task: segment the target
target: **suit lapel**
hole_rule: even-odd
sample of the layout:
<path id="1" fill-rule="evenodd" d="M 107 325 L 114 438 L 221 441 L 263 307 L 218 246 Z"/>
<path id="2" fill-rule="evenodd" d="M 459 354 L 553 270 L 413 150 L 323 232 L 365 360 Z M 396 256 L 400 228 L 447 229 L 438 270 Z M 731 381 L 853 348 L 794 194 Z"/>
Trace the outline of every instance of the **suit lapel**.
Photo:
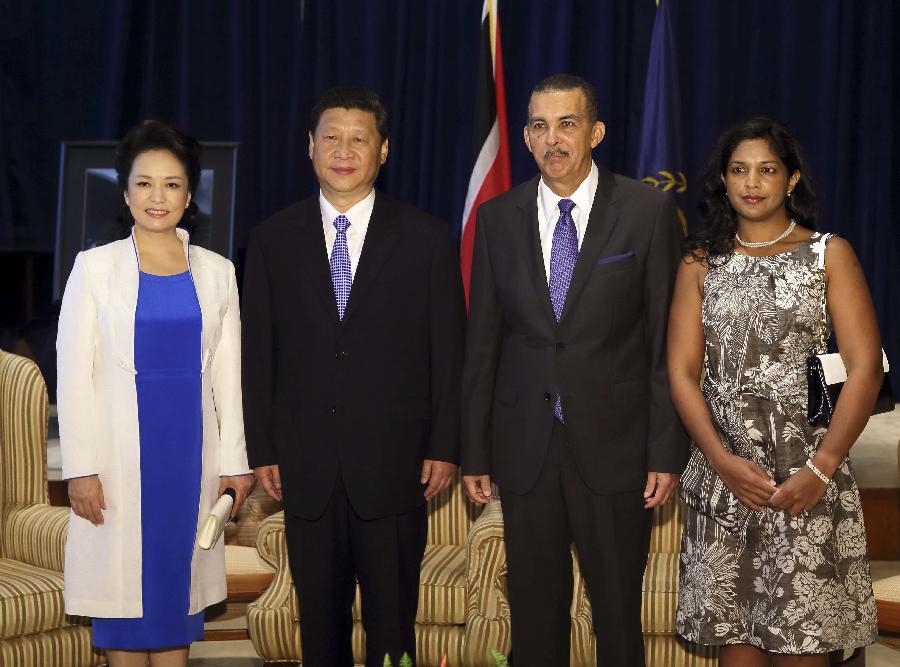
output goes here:
<path id="1" fill-rule="evenodd" d="M 537 193 L 540 180 L 539 176 L 531 181 L 528 188 L 524 188 L 522 199 L 517 203 L 520 213 L 520 228 L 524 233 L 522 248 L 526 255 L 526 266 L 531 277 L 536 296 L 545 315 L 550 323 L 555 326 L 556 322 L 549 291 L 548 280 L 544 264 L 537 212 Z"/>
<path id="2" fill-rule="evenodd" d="M 297 224 L 297 230 L 300 237 L 298 245 L 301 265 L 309 278 L 311 290 L 317 294 L 325 310 L 333 322 L 337 322 L 338 317 L 337 308 L 325 241 L 321 212 L 318 201 L 318 197 L 310 197 L 302 203 L 302 208 L 299 214 Z"/>
<path id="3" fill-rule="evenodd" d="M 618 220 L 619 208 L 615 204 L 618 194 L 612 174 L 605 169 L 599 167 L 599 180 L 584 238 L 566 297 L 560 322 L 563 322 L 577 300 L 580 293 L 583 289 L 604 246 L 610 237 Z"/>
<path id="4" fill-rule="evenodd" d="M 399 237 L 399 230 L 390 213 L 390 209 L 386 206 L 383 198 L 376 192 L 374 206 L 367 230 L 360 259 L 354 277 L 344 317 L 345 322 L 350 318 L 363 300 L 372 283 L 392 251 Z"/>

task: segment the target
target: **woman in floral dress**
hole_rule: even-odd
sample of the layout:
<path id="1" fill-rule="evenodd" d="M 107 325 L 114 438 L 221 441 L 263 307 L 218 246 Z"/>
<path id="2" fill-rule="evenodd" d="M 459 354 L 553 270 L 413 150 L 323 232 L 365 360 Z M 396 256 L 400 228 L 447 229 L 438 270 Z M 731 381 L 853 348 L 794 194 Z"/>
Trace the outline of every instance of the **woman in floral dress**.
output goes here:
<path id="1" fill-rule="evenodd" d="M 677 631 L 689 641 L 720 646 L 720 666 L 825 666 L 828 652 L 876 642 L 877 627 L 859 494 L 848 452 L 866 424 L 882 381 L 882 355 L 874 311 L 861 268 L 850 245 L 843 239 L 815 233 L 816 199 L 799 147 L 785 126 L 771 119 L 755 117 L 721 136 L 707 170 L 701 229 L 686 240 L 686 255 L 677 277 L 669 328 L 669 370 L 673 402 L 698 451 L 692 454 L 708 474 L 700 493 L 717 494 L 711 501 L 719 513 L 689 501 L 682 544 Z M 828 332 L 832 326 L 849 375 L 827 429 L 808 425 L 805 359 L 817 346 L 822 329 L 822 279 L 827 288 Z M 685 474 L 683 496 L 689 500 L 690 482 Z M 820 250 L 825 256 L 824 276 L 818 264 Z"/>

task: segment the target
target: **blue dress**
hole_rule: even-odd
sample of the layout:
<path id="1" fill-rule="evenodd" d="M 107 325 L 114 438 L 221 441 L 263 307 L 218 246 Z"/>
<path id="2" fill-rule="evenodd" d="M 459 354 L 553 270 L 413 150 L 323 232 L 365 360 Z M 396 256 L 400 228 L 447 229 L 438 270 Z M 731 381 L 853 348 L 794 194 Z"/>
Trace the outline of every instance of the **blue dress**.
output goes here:
<path id="1" fill-rule="evenodd" d="M 191 274 L 187 272 L 170 276 L 159 276 L 141 272 L 135 322 L 134 352 L 140 440 L 143 616 L 139 618 L 94 618 L 93 623 L 93 642 L 97 647 L 112 649 L 159 649 L 186 645 L 203 638 L 203 612 L 188 615 L 192 553 L 195 540 L 200 492 L 202 447 L 201 360 L 201 313 Z"/>

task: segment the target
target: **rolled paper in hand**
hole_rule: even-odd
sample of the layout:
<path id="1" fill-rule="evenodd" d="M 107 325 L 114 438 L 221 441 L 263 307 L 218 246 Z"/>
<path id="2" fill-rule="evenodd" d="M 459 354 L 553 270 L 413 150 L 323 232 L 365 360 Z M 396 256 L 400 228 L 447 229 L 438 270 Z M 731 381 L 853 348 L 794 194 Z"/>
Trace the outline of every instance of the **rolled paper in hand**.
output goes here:
<path id="1" fill-rule="evenodd" d="M 211 549 L 217 542 L 224 530 L 230 518 L 231 513 L 236 494 L 233 488 L 228 487 L 212 508 L 209 515 L 198 532 L 197 537 L 197 545 L 201 548 L 205 550 Z"/>

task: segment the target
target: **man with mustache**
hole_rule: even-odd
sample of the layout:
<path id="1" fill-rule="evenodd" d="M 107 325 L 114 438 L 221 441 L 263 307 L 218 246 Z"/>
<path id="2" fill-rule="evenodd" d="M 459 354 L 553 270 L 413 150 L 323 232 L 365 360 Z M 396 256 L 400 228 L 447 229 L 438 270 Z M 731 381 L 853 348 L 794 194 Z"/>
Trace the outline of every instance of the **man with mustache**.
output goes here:
<path id="1" fill-rule="evenodd" d="M 573 544 L 592 600 L 598 665 L 632 667 L 645 665 L 641 627 L 641 585 L 649 544 L 651 510 L 671 498 L 687 457 L 687 440 L 669 399 L 665 346 L 667 317 L 680 250 L 681 230 L 671 197 L 595 165 L 590 154 L 605 135 L 592 85 L 577 76 L 554 75 L 534 86 L 523 136 L 541 175 L 480 206 L 477 215 L 466 355 L 463 374 L 462 469 L 468 494 L 475 503 L 486 503 L 493 497 L 492 483 L 499 485 L 504 517 L 514 665 L 521 667 L 568 663 L 573 579 L 570 551 Z"/>

